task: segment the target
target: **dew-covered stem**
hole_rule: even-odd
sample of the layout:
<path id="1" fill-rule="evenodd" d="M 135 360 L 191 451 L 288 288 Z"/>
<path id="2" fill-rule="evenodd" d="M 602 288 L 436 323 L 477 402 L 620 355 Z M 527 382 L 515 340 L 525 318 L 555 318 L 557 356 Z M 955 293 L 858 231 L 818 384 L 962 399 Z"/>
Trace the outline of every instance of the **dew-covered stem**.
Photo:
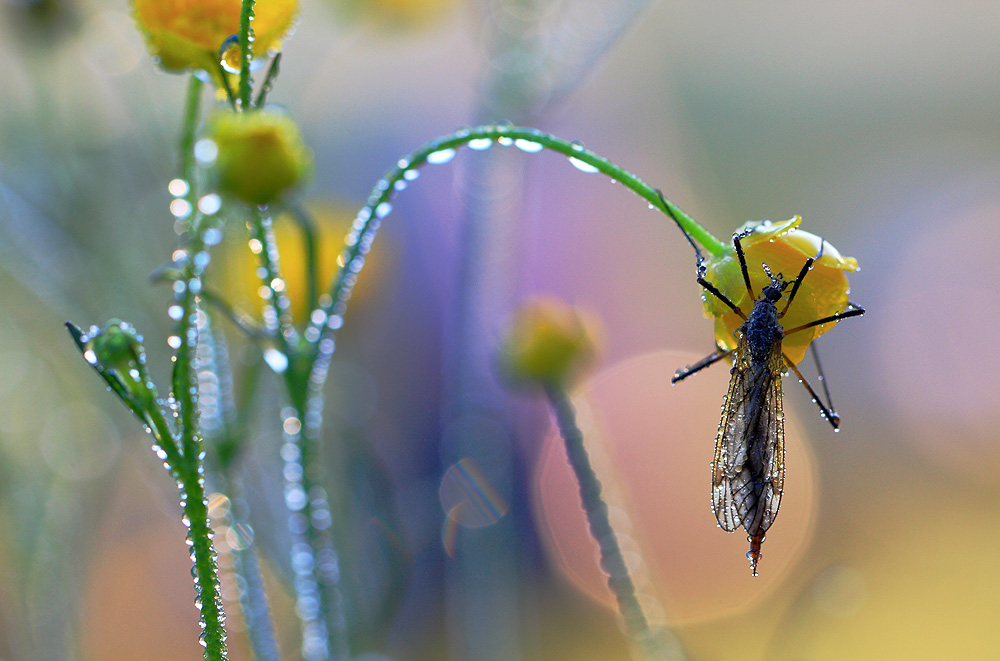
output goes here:
<path id="1" fill-rule="evenodd" d="M 322 424 L 323 395 L 310 388 L 305 408 L 287 407 L 282 411 L 284 439 L 281 454 L 285 464 L 283 475 L 289 529 L 292 539 L 292 563 L 296 596 L 296 610 L 302 625 L 302 654 L 305 661 L 345 660 L 350 658 L 341 591 L 339 559 L 331 534 L 332 516 L 326 491 L 321 483 L 321 464 L 317 455 Z"/>
<path id="2" fill-rule="evenodd" d="M 627 634 L 641 647 L 647 658 L 654 659 L 668 658 L 668 645 L 661 632 L 650 627 L 648 620 L 636 596 L 635 587 L 608 515 L 608 508 L 601 495 L 602 486 L 590 462 L 584 443 L 583 434 L 577 423 L 573 406 L 565 390 L 555 386 L 547 386 L 546 394 L 565 445 L 568 459 L 578 483 L 583 508 L 586 514 L 590 533 L 600 550 L 600 564 L 607 576 L 607 583 L 616 600 Z"/>
<path id="3" fill-rule="evenodd" d="M 239 85 L 239 103 L 241 110 L 246 111 L 251 110 L 252 77 L 251 66 L 253 55 L 252 43 L 254 38 L 251 23 L 253 19 L 255 0 L 242 0 L 239 28 L 239 39 L 241 55 Z"/>
<path id="4" fill-rule="evenodd" d="M 489 148 L 493 145 L 514 146 L 531 153 L 546 149 L 568 156 L 573 165 L 586 172 L 601 172 L 637 193 L 653 207 L 666 212 L 667 206 L 680 225 L 712 255 L 723 255 L 728 250 L 725 245 L 678 207 L 661 196 L 658 191 L 637 176 L 605 158 L 585 148 L 579 142 L 572 142 L 534 129 L 501 124 L 480 126 L 459 131 L 430 141 L 397 162 L 374 187 L 348 235 L 345 248 L 338 260 L 341 268 L 332 283 L 325 301 L 309 322 L 317 331 L 305 335 L 318 342 L 340 328 L 352 289 L 383 218 L 391 211 L 390 200 L 400 185 L 415 177 L 416 170 L 426 164 L 438 164 L 450 161 L 459 147 L 466 146 L 478 150 Z"/>
<path id="5" fill-rule="evenodd" d="M 261 282 L 267 291 L 267 304 L 264 314 L 265 329 L 270 334 L 275 336 L 280 352 L 290 360 L 297 341 L 297 333 L 293 324 L 290 300 L 285 289 L 285 282 L 281 274 L 278 247 L 274 236 L 271 219 L 266 207 L 251 207 L 248 224 L 253 250 L 257 252 L 258 260 L 261 270 Z"/>
<path id="6" fill-rule="evenodd" d="M 174 288 L 176 304 L 180 309 L 176 331 L 177 343 L 174 359 L 173 393 L 177 408 L 181 459 L 175 470 L 185 522 L 189 529 L 187 539 L 192 557 L 197 604 L 201 613 L 202 634 L 201 641 L 205 648 L 203 658 L 207 661 L 219 661 L 228 658 L 223 609 L 205 492 L 204 466 L 205 452 L 199 426 L 198 401 L 198 380 L 195 358 L 198 346 L 199 298 L 207 255 L 200 227 L 201 215 L 196 206 L 188 221 L 187 231 L 190 237 L 180 268 L 181 276 Z M 199 116 L 195 102 L 190 99 L 181 134 L 181 150 L 190 147 L 190 137 L 195 133 Z M 191 198 L 196 200 L 195 161 L 185 153 L 181 158 L 183 180 L 189 183 Z"/>

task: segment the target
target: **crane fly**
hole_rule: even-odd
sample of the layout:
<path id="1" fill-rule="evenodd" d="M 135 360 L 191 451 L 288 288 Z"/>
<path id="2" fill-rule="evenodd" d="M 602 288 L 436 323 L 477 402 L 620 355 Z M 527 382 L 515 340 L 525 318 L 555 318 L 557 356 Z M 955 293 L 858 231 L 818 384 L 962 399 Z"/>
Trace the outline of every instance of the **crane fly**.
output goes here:
<path id="1" fill-rule="evenodd" d="M 761 265 L 770 282 L 757 297 L 754 293 L 741 241 L 757 228 L 733 235 L 733 242 L 752 309 L 746 313 L 705 277 L 704 258 L 691 236 L 681 226 L 660 193 L 664 207 L 696 251 L 697 281 L 703 289 L 726 305 L 744 321 L 736 332 L 737 346 L 729 350 L 718 347 L 714 353 L 675 374 L 673 384 L 728 357 L 733 361 L 731 376 L 716 440 L 712 468 L 712 508 L 720 527 L 729 533 L 743 527 L 747 533 L 750 548 L 747 554 L 753 576 L 757 576 L 757 568 L 765 535 L 777 516 L 783 491 L 785 467 L 784 426 L 781 379 L 788 369 L 794 372 L 835 431 L 839 429 L 840 418 L 832 404 L 815 348 L 811 347 L 826 397 L 825 404 L 781 348 L 786 336 L 817 326 L 864 314 L 864 309 L 850 302 L 842 312 L 823 317 L 786 331 L 780 324 L 813 264 L 822 257 L 826 241 L 821 239 L 818 254 L 806 260 L 794 281 L 785 281 L 781 273 L 773 274 L 766 263 Z"/>

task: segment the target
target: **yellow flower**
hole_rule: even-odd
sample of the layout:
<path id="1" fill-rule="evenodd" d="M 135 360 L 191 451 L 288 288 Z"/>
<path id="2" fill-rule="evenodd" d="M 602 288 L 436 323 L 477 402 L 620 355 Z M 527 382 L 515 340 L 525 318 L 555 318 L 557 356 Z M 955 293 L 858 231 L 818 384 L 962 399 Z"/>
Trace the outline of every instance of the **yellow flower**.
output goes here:
<path id="1" fill-rule="evenodd" d="M 820 252 L 821 237 L 799 229 L 801 217 L 797 216 L 788 221 L 776 224 L 750 222 L 740 228 L 737 233 L 756 226 L 755 231 L 741 240 L 754 293 L 758 296 L 770 282 L 762 267 L 763 262 L 775 274 L 781 273 L 785 281 L 793 281 L 806 260 Z M 851 257 L 844 257 L 827 241 L 822 256 L 805 277 L 786 315 L 781 321 L 783 328 L 788 330 L 844 310 L 848 302 L 849 285 L 845 272 L 858 270 L 857 261 Z M 705 262 L 707 279 L 748 315 L 754 302 L 748 298 L 736 249 L 732 248 L 724 255 Z M 717 343 L 723 348 L 732 349 L 736 346 L 735 332 L 744 321 L 713 295 L 703 291 L 706 315 L 715 318 L 715 334 Z M 795 364 L 802 360 L 809 345 L 815 338 L 832 328 L 834 324 L 830 323 L 794 333 L 784 339 L 782 345 L 784 352 Z M 779 313 L 784 306 L 779 302 Z"/>
<path id="2" fill-rule="evenodd" d="M 501 345 L 500 364 L 504 374 L 514 382 L 562 386 L 573 380 L 593 362 L 597 355 L 596 322 L 565 303 L 553 299 L 539 298 L 527 303 L 516 311 Z"/>
<path id="3" fill-rule="evenodd" d="M 414 29 L 428 26 L 446 17 L 457 5 L 456 0 L 329 0 L 341 14 L 368 21 L 383 29 L 396 30 Z"/>
<path id="4" fill-rule="evenodd" d="M 217 156 L 213 167 L 219 191 L 230 194 L 248 203 L 262 205 L 272 202 L 290 189 L 300 184 L 312 169 L 312 154 L 303 142 L 300 132 L 292 119 L 281 113 L 265 111 L 236 113 L 221 110 L 209 120 L 205 136 L 214 142 L 217 148 Z"/>
<path id="5" fill-rule="evenodd" d="M 226 39 L 239 32 L 240 0 L 132 0 L 133 17 L 157 63 L 165 69 L 175 71 L 202 69 L 216 75 L 220 49 Z M 255 4 L 252 26 L 254 34 L 253 50 L 256 55 L 280 48 L 280 41 L 290 33 L 298 11 L 298 0 L 263 0 Z"/>

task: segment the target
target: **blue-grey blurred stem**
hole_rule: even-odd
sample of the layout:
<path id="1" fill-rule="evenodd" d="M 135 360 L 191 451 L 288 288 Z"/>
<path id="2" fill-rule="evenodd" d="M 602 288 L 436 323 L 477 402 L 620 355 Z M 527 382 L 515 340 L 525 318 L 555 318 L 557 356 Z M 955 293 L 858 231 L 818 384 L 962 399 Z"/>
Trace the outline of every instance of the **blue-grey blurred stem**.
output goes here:
<path id="1" fill-rule="evenodd" d="M 548 386 L 546 393 L 556 418 L 558 427 L 565 444 L 568 459 L 577 481 L 591 536 L 599 546 L 601 567 L 608 577 L 607 583 L 616 600 L 627 633 L 637 645 L 645 659 L 682 659 L 683 655 L 675 641 L 669 639 L 664 631 L 651 628 L 642 607 L 637 598 L 634 584 L 609 518 L 607 505 L 601 496 L 602 486 L 592 466 L 584 444 L 583 434 L 576 421 L 575 410 L 566 392 L 558 386 Z"/>

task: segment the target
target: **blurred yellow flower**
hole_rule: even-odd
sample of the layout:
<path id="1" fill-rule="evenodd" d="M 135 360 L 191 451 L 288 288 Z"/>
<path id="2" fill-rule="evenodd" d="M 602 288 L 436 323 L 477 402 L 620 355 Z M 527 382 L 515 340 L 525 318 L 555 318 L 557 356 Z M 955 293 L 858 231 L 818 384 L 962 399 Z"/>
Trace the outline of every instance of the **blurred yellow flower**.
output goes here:
<path id="1" fill-rule="evenodd" d="M 597 321 L 559 300 L 538 297 L 516 310 L 501 345 L 500 365 L 505 376 L 515 382 L 562 386 L 566 385 L 592 364 L 597 354 Z"/>
<path id="2" fill-rule="evenodd" d="M 456 0 L 331 0 L 330 4 L 334 5 L 339 13 L 357 17 L 370 22 L 381 28 L 400 30 L 420 28 L 431 24 L 447 15 L 457 4 Z"/>
<path id="3" fill-rule="evenodd" d="M 289 190 L 299 185 L 312 170 L 312 153 L 305 145 L 297 126 L 291 118 L 281 113 L 265 111 L 236 113 L 228 111 L 219 111 L 209 119 L 205 136 L 214 142 L 217 148 L 217 155 L 213 168 L 219 192 L 230 194 L 248 203 L 261 205 L 271 203 Z"/>
<path id="4" fill-rule="evenodd" d="M 256 272 L 259 259 L 248 247 L 245 233 L 234 231 L 222 245 L 218 258 L 213 258 L 213 277 L 217 288 L 237 308 L 258 316 L 263 311 L 264 301 L 260 295 L 261 282 Z M 339 268 L 338 258 L 344 246 L 344 240 L 356 216 L 356 210 L 343 206 L 326 203 L 308 203 L 307 208 L 314 225 L 318 292 L 322 294 L 329 291 L 331 280 Z M 286 292 L 291 300 L 293 319 L 298 323 L 305 322 L 314 302 L 308 300 L 306 249 L 302 230 L 286 212 L 274 218 L 273 231 L 280 253 L 282 276 L 286 284 Z M 380 237 L 381 245 L 367 256 L 365 266 L 351 299 L 351 306 L 356 307 L 372 297 L 372 292 L 379 288 L 387 276 L 392 251 L 390 237 Z"/>
<path id="5" fill-rule="evenodd" d="M 806 260 L 820 252 L 821 237 L 799 229 L 801 217 L 797 216 L 788 221 L 778 224 L 751 222 L 738 229 L 737 234 L 754 227 L 753 232 L 741 240 L 754 293 L 758 296 L 770 282 L 762 267 L 764 262 L 774 274 L 781 273 L 786 281 L 794 280 Z M 786 330 L 844 311 L 848 302 L 849 285 L 845 272 L 858 270 L 857 259 L 842 256 L 829 242 L 825 242 L 823 255 L 805 277 L 795 299 L 781 323 Z M 726 254 L 706 261 L 706 278 L 747 314 L 754 302 L 749 300 L 735 248 L 731 248 Z M 715 318 L 715 334 L 717 343 L 726 350 L 736 347 L 735 332 L 744 321 L 713 295 L 703 291 L 706 315 Z M 809 345 L 815 338 L 834 327 L 832 323 L 794 333 L 782 341 L 783 350 L 795 364 L 802 360 Z"/>
<path id="6" fill-rule="evenodd" d="M 202 69 L 216 76 L 220 49 L 227 38 L 238 33 L 241 0 L 132 0 L 132 12 L 138 28 L 143 33 L 147 46 L 160 66 L 171 71 Z M 255 4 L 252 26 L 254 34 L 253 50 L 257 55 L 280 47 L 280 41 L 290 33 L 298 12 L 298 0 L 261 0 Z"/>

